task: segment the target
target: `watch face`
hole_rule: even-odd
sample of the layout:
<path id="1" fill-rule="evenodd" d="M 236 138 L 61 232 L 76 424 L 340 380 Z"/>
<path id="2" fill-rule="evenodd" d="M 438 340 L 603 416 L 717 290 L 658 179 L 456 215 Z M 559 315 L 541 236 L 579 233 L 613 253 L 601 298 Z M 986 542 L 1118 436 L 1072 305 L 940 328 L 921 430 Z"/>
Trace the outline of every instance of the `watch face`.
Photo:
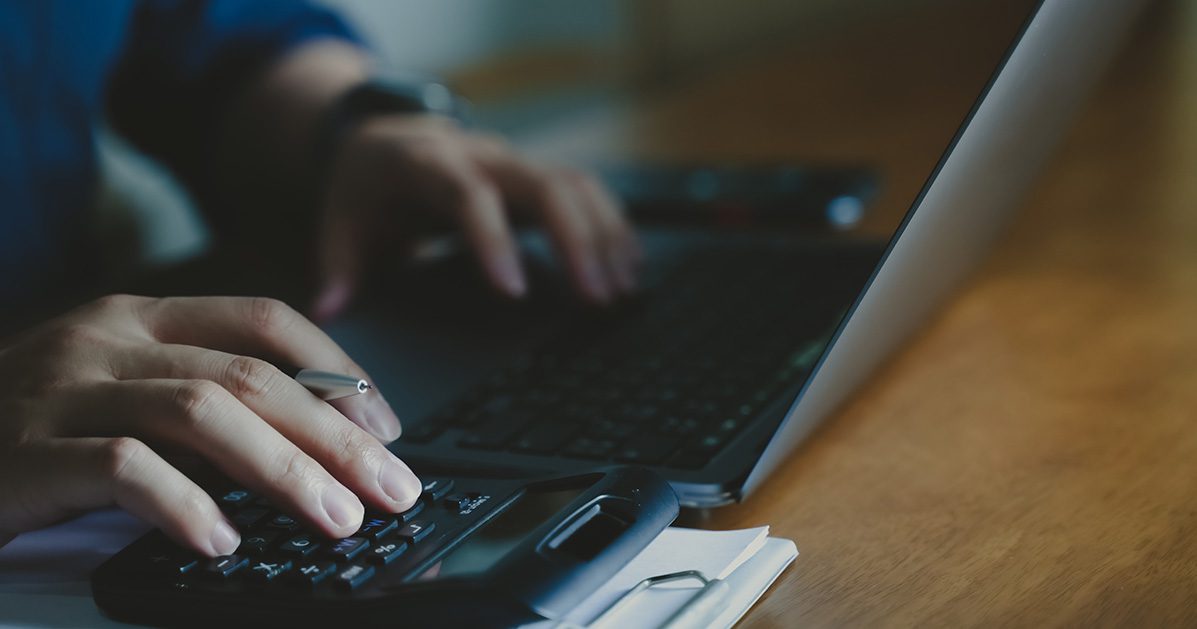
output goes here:
<path id="1" fill-rule="evenodd" d="M 354 114 L 361 115 L 395 112 L 419 112 L 436 113 L 465 122 L 466 103 L 461 99 L 444 83 L 430 80 L 407 80 L 395 78 L 376 77 L 354 89 L 347 98 L 350 109 Z"/>

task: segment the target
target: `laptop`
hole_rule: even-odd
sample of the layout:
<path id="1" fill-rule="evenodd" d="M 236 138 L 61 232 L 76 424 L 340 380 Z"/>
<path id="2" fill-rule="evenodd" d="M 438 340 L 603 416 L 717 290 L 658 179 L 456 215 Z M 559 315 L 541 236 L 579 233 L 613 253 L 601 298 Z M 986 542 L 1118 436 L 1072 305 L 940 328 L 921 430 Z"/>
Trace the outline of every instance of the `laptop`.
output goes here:
<path id="1" fill-rule="evenodd" d="M 977 264 L 1012 212 L 1142 4 L 1136 0 L 1046 0 L 1026 3 L 984 87 L 888 241 L 811 238 L 693 229 L 659 229 L 644 234 L 649 255 L 643 295 L 612 310 L 590 311 L 555 296 L 551 281 L 532 281 L 536 298 L 515 307 L 488 302 L 482 282 L 467 280 L 469 259 L 419 271 L 391 302 L 362 307 L 328 331 L 370 371 L 404 422 L 404 435 L 391 447 L 419 473 L 518 477 L 589 469 L 614 462 L 647 466 L 668 479 L 685 507 L 716 507 L 745 499 L 932 313 Z M 442 291 L 426 300 L 422 291 Z M 528 244 L 536 260 L 538 242 Z"/>

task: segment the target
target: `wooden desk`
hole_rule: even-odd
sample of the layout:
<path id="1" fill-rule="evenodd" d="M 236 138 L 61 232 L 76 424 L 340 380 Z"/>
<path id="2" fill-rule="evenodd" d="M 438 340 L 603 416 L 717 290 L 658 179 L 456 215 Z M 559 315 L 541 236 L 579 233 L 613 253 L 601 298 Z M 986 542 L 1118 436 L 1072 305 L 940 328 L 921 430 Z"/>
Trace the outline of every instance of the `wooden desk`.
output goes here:
<path id="1" fill-rule="evenodd" d="M 723 529 L 771 524 L 775 535 L 796 539 L 802 555 L 747 618 L 745 626 L 897 626 L 1197 625 L 1197 4 L 1176 2 L 1154 6 L 1144 18 L 990 260 L 947 307 L 745 504 L 716 511 L 689 524 Z M 870 159 L 881 167 L 891 184 L 869 228 L 884 234 L 893 228 L 979 87 L 952 80 L 977 59 L 942 57 L 958 44 L 948 32 L 919 42 L 893 36 L 893 23 L 869 25 L 852 42 L 832 40 L 784 48 L 666 93 L 612 125 L 609 119 L 571 135 L 565 146 L 684 157 Z M 901 72 L 868 71 L 862 60 L 888 46 L 901 51 L 889 63 Z M 1000 2 L 954 9 L 963 19 L 1000 20 Z M 917 85 L 899 84 L 919 62 L 936 69 Z M 904 90 L 882 108 L 872 103 L 889 90 Z"/>
<path id="2" fill-rule="evenodd" d="M 772 524 L 775 535 L 796 539 L 802 555 L 749 615 L 745 626 L 1039 626 L 1050 625 L 1197 626 L 1197 5 L 1177 2 L 1152 7 L 1034 190 L 1012 230 L 968 286 L 840 412 L 823 426 L 746 504 L 716 511 L 698 524 L 720 529 Z M 654 139 L 682 152 L 696 149 L 719 155 L 767 155 L 804 134 L 822 155 L 851 157 L 875 126 L 838 142 L 763 105 L 760 114 L 777 119 L 773 138 L 716 132 L 688 142 L 680 131 L 718 106 L 717 93 L 751 93 L 752 83 L 792 61 L 780 57 L 777 64 L 716 79 L 663 106 Z M 918 125 L 934 123 L 932 111 L 897 136 L 889 154 L 873 154 L 885 164 L 921 167 L 934 143 L 920 146 Z"/>

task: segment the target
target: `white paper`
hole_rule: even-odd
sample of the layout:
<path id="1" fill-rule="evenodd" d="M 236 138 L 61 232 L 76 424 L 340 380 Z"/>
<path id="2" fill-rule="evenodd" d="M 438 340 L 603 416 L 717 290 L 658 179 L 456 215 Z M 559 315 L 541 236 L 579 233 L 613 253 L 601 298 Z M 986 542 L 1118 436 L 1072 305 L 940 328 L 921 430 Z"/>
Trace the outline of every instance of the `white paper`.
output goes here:
<path id="1" fill-rule="evenodd" d="M 756 553 L 766 541 L 768 526 L 726 532 L 678 528 L 668 528 L 631 562 L 563 619 L 528 624 L 525 628 L 546 629 L 557 626 L 559 621 L 581 626 L 588 625 L 605 609 L 644 578 L 688 570 L 698 570 L 709 578 L 724 578 Z M 652 628 L 658 626 L 696 593 L 694 587 L 688 584 L 681 584 L 678 588 L 668 587 L 653 588 L 640 594 L 633 614 L 621 615 L 619 626 L 631 629 L 638 627 Z"/>

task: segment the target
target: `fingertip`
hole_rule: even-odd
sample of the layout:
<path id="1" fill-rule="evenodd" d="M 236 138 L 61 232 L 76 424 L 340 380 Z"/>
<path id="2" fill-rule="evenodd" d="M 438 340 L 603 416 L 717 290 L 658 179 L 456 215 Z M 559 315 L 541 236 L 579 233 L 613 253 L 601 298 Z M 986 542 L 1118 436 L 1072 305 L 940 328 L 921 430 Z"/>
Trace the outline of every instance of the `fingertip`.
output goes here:
<path id="1" fill-rule="evenodd" d="M 419 498 L 423 489 L 422 484 L 408 466 L 395 456 L 380 469 L 379 484 L 390 503 L 394 512 L 400 512 L 405 511 L 413 506 Z"/>
<path id="2" fill-rule="evenodd" d="M 491 266 L 492 281 L 507 295 L 514 298 L 520 298 L 527 294 L 527 283 L 525 274 L 516 254 L 500 256 Z"/>
<path id="3" fill-rule="evenodd" d="M 321 506 L 325 513 L 330 532 L 334 536 L 343 536 L 351 534 L 360 527 L 364 514 L 364 507 L 359 499 L 345 488 L 337 483 L 329 483 L 321 493 Z"/>
<path id="4" fill-rule="evenodd" d="M 232 554 L 236 551 L 240 544 L 241 540 L 239 533 L 234 529 L 232 525 L 223 519 L 219 519 L 216 523 L 211 533 L 209 543 L 209 555 L 213 557 Z"/>
<path id="5" fill-rule="evenodd" d="M 334 280 L 327 283 L 314 300 L 311 309 L 313 322 L 326 322 L 331 320 L 341 313 L 347 305 L 352 295 L 352 290 L 350 282 L 343 280 Z"/>
<path id="6" fill-rule="evenodd" d="M 389 443 L 400 437 L 402 433 L 401 422 L 385 401 L 374 404 L 367 410 L 365 420 L 369 431 L 377 438 L 384 443 Z"/>
<path id="7" fill-rule="evenodd" d="M 582 263 L 578 277 L 579 286 L 587 298 L 599 304 L 607 304 L 611 298 L 611 287 L 598 261 L 592 257 L 586 257 Z"/>

